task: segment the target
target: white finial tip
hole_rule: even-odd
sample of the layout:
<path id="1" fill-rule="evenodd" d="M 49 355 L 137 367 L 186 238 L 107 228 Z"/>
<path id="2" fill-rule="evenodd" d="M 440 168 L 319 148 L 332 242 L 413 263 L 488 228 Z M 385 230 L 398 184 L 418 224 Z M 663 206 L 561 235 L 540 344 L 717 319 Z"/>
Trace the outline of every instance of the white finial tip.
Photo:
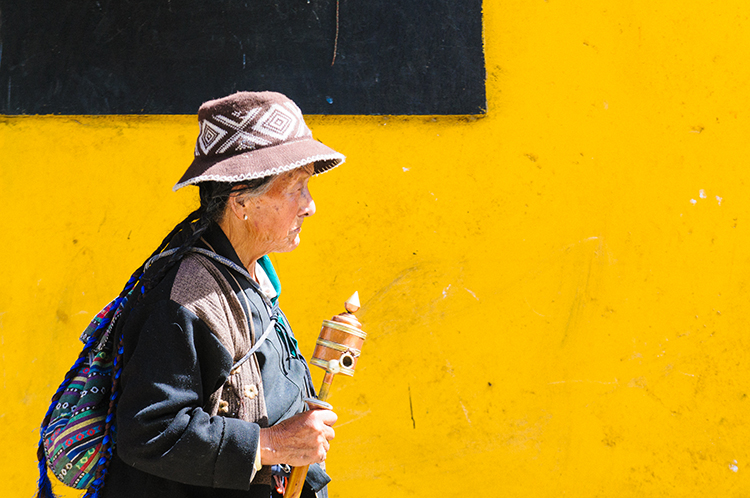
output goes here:
<path id="1" fill-rule="evenodd" d="M 358 292 L 355 292 L 345 303 L 345 307 L 346 311 L 350 313 L 354 313 L 360 309 L 360 302 Z"/>

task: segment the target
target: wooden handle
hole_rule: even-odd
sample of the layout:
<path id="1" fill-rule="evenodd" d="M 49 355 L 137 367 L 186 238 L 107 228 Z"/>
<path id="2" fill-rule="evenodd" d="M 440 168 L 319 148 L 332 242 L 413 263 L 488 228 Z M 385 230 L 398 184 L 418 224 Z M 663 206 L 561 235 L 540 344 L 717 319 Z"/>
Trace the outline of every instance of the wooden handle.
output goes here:
<path id="1" fill-rule="evenodd" d="M 324 362 L 326 372 L 317 400 L 323 402 L 324 407 L 312 400 L 307 400 L 309 409 L 323 408 L 326 409 L 332 409 L 332 407 L 326 403 L 334 376 L 340 369 L 338 360 Z M 309 467 L 309 465 L 298 467 L 294 467 L 289 478 L 284 494 L 284 498 L 299 498 L 304 484 Z M 357 291 L 345 302 L 346 313 L 353 317 L 353 314 L 361 308 Z M 355 317 L 354 324 L 358 324 Z M 360 340 L 364 342 L 364 336 Z M 361 331 L 361 325 L 359 327 Z"/>
<path id="2" fill-rule="evenodd" d="M 309 465 L 298 467 L 293 467 L 293 468 L 284 492 L 284 498 L 299 498 L 309 469 Z M 326 391 L 326 395 L 321 397 L 324 399 L 318 399 L 304 398 L 307 404 L 309 409 L 326 409 L 331 410 L 333 407 L 324 400 L 327 398 L 327 389 Z M 327 379 L 330 385 L 333 376 L 332 375 Z"/>
<path id="3" fill-rule="evenodd" d="M 284 498 L 299 498 L 304 484 L 309 467 L 309 464 L 301 467 L 294 467 L 289 478 L 284 494 Z"/>

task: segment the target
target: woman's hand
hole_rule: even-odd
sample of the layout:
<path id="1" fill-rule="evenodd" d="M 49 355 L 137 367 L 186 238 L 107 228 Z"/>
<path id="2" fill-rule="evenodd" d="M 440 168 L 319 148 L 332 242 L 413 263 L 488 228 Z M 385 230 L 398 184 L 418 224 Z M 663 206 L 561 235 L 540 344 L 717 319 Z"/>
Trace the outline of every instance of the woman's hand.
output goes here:
<path id="1" fill-rule="evenodd" d="M 260 429 L 260 441 L 261 461 L 263 465 L 271 465 L 283 463 L 296 467 L 323 462 L 330 447 L 329 443 L 335 436 L 333 425 L 337 419 L 337 415 L 331 410 L 315 409 L 300 413 L 269 428 Z"/>

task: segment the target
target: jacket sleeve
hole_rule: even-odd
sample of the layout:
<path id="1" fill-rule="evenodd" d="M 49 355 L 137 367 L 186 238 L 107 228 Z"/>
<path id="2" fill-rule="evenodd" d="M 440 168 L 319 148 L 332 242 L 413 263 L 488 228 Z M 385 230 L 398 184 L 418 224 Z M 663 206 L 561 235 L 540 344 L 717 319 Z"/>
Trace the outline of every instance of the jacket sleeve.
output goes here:
<path id="1" fill-rule="evenodd" d="M 129 332 L 127 324 L 121 389 L 117 413 L 116 451 L 124 462 L 143 471 L 167 479 L 191 485 L 248 490 L 254 475 L 254 462 L 259 440 L 259 426 L 239 419 L 210 415 L 203 409 L 210 395 L 224 383 L 232 366 L 232 357 L 205 324 L 191 312 L 171 300 L 163 300 L 139 311 L 132 321 L 143 324 Z"/>

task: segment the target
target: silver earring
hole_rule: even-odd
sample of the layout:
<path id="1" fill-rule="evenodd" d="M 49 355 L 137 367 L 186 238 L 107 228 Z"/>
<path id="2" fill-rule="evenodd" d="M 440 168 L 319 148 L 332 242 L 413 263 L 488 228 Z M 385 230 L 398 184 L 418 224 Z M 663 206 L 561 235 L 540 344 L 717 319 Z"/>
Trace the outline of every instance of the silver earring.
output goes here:
<path id="1" fill-rule="evenodd" d="M 247 220 L 248 218 L 246 214 L 244 216 L 244 220 Z"/>

